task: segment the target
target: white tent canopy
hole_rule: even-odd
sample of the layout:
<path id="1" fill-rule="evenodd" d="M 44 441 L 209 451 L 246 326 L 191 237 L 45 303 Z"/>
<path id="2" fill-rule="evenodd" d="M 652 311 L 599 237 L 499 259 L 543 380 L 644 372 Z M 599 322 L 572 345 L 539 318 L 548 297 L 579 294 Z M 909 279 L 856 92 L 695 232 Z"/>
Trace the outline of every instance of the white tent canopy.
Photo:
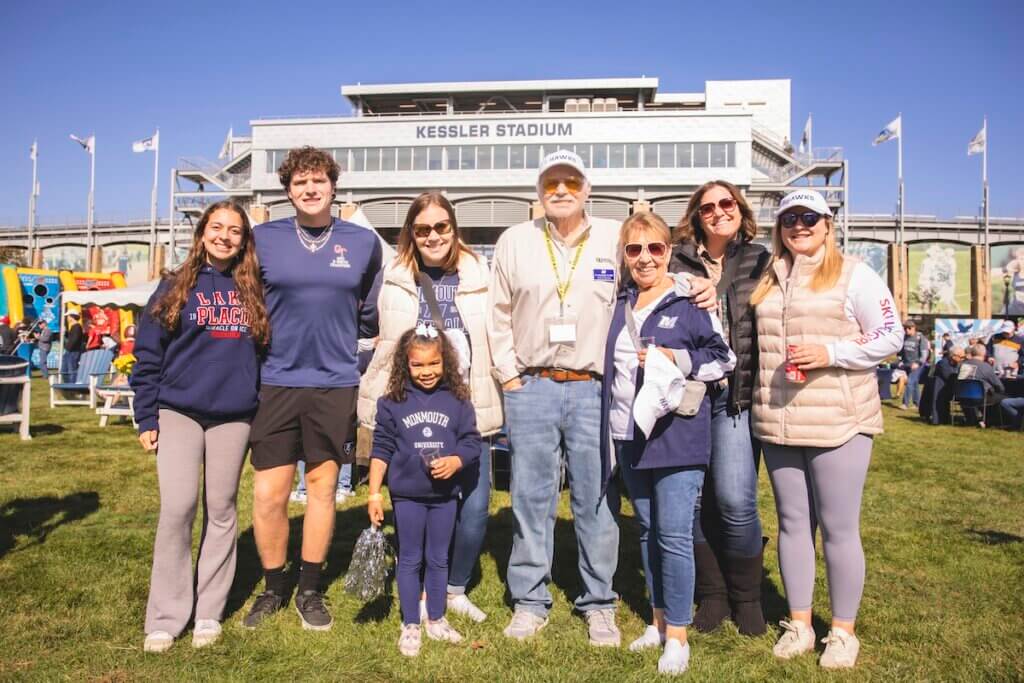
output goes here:
<path id="1" fill-rule="evenodd" d="M 75 304 L 82 306 L 88 305 L 144 308 L 160 281 L 154 280 L 143 284 L 129 287 L 103 290 L 81 291 L 66 291 L 62 293 L 62 305 Z"/>

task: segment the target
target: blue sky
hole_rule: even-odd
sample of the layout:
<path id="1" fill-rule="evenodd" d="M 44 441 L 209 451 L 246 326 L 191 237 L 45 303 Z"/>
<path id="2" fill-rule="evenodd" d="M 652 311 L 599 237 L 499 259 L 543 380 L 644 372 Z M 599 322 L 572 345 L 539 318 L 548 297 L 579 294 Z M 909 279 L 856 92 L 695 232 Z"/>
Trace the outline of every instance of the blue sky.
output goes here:
<path id="1" fill-rule="evenodd" d="M 179 156 L 215 157 L 229 126 L 246 133 L 250 119 L 262 116 L 347 114 L 338 86 L 351 83 L 657 76 L 661 91 L 702 92 L 705 79 L 791 78 L 793 139 L 798 139 L 808 112 L 814 112 L 814 146 L 842 146 L 851 162 L 851 210 L 889 214 L 895 207 L 896 143 L 871 147 L 873 136 L 900 111 L 904 117 L 904 170 L 908 212 L 945 216 L 974 214 L 980 202 L 980 157 L 966 157 L 966 144 L 989 115 L 991 215 L 1024 217 L 1024 195 L 1018 190 L 1019 160 L 1024 159 L 1024 50 L 1018 34 L 1024 22 L 1024 2 L 697 3 L 680 0 L 665 2 L 399 3 L 202 3 L 40 2 L 4 4 L 0 11 L 0 87 L 5 95 L 0 117 L 0 224 L 24 224 L 31 181 L 30 144 L 40 140 L 41 222 L 85 219 L 89 158 L 67 135 L 97 134 L 97 219 L 148 218 L 153 157 L 130 152 L 131 142 L 161 129 L 160 215 L 167 212 L 167 174 Z"/>

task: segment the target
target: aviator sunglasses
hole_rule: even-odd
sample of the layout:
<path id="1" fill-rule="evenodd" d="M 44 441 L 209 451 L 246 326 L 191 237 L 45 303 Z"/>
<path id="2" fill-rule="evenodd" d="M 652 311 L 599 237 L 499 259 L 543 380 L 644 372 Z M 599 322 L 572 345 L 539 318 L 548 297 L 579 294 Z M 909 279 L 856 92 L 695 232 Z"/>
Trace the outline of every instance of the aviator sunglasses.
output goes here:
<path id="1" fill-rule="evenodd" d="M 640 243 L 629 243 L 624 246 L 624 252 L 627 257 L 633 259 L 639 257 L 645 248 L 652 258 L 659 258 L 664 257 L 668 249 L 667 245 L 663 242 L 651 242 L 645 245 Z"/>
<path id="2" fill-rule="evenodd" d="M 432 225 L 424 224 L 415 224 L 411 227 L 416 238 L 425 238 L 429 237 L 431 233 L 436 231 L 438 235 L 446 235 L 452 231 L 452 224 L 450 220 L 444 220 Z"/>
<path id="3" fill-rule="evenodd" d="M 571 193 L 577 193 L 581 191 L 585 181 L 573 176 L 564 178 L 550 178 L 543 181 L 541 186 L 546 194 L 555 194 L 560 186 L 564 184 L 565 188 Z"/>
<path id="4" fill-rule="evenodd" d="M 737 205 L 736 199 L 731 198 L 722 198 L 717 202 L 717 206 L 722 209 L 722 212 L 731 213 L 736 209 Z M 700 205 L 699 210 L 701 217 L 707 218 L 713 216 L 714 214 L 716 204 L 712 202 L 708 202 Z"/>
<path id="5" fill-rule="evenodd" d="M 790 229 L 795 227 L 798 221 L 805 227 L 810 228 L 815 226 L 823 215 L 812 211 L 799 213 L 791 212 L 785 213 L 780 216 L 780 224 L 785 228 Z"/>

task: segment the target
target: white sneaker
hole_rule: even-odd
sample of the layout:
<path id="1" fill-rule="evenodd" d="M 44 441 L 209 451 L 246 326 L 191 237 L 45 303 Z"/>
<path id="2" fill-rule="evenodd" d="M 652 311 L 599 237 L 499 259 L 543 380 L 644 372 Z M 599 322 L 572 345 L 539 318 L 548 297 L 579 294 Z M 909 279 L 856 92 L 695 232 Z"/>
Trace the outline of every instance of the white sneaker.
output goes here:
<path id="1" fill-rule="evenodd" d="M 658 668 L 659 673 L 669 675 L 678 675 L 684 673 L 687 669 L 690 656 L 690 648 L 689 643 L 683 644 L 677 639 L 671 638 L 666 641 L 664 651 L 659 659 Z"/>
<path id="2" fill-rule="evenodd" d="M 307 493 L 296 489 L 291 492 L 289 499 L 292 502 L 301 504 L 305 505 L 307 502 Z"/>
<path id="3" fill-rule="evenodd" d="M 615 609 L 597 609 L 585 611 L 584 616 L 588 625 L 589 639 L 590 645 L 600 647 L 618 647 L 621 643 L 621 634 L 615 622 Z"/>
<path id="4" fill-rule="evenodd" d="M 463 638 L 447 621 L 443 616 L 440 620 L 432 622 L 428 620 L 425 628 L 427 637 L 433 640 L 444 641 L 454 643 L 460 642 Z"/>
<path id="5" fill-rule="evenodd" d="M 222 633 L 222 629 L 221 625 L 218 621 L 210 619 L 200 619 L 195 622 L 195 626 L 193 631 L 192 646 L 195 648 L 201 648 L 215 643 L 220 637 Z"/>
<path id="6" fill-rule="evenodd" d="M 659 631 L 655 625 L 649 625 L 641 636 L 630 643 L 628 649 L 635 652 L 663 645 L 666 641 L 665 634 Z"/>
<path id="7" fill-rule="evenodd" d="M 516 609 L 508 626 L 503 630 L 503 634 L 507 637 L 522 640 L 535 635 L 548 623 L 548 618 L 540 616 L 524 609 Z"/>
<path id="8" fill-rule="evenodd" d="M 819 662 L 820 666 L 828 669 L 851 668 L 855 665 L 859 650 L 859 641 L 854 634 L 849 633 L 840 627 L 833 627 L 822 641 L 827 646 Z"/>
<path id="9" fill-rule="evenodd" d="M 421 646 L 421 630 L 419 624 L 404 624 L 401 629 L 401 633 L 398 642 L 398 647 L 399 651 L 403 656 L 412 657 L 418 656 Z"/>
<path id="10" fill-rule="evenodd" d="M 348 489 L 337 489 L 335 498 L 337 503 L 341 503 L 349 498 L 354 496 L 355 494 L 352 490 Z"/>
<path id="11" fill-rule="evenodd" d="M 782 659 L 789 659 L 813 650 L 815 645 L 815 635 L 812 627 L 800 621 L 783 621 L 779 622 L 785 632 L 773 647 L 773 652 L 776 657 Z"/>
<path id="12" fill-rule="evenodd" d="M 447 597 L 447 611 L 463 616 L 467 617 L 475 622 L 480 623 L 486 620 L 486 614 L 473 603 L 469 599 L 465 594 L 450 595 L 450 593 Z"/>
<path id="13" fill-rule="evenodd" d="M 144 652 L 153 653 L 162 653 L 170 649 L 173 644 L 173 636 L 165 631 L 156 631 L 146 635 L 144 643 Z"/>

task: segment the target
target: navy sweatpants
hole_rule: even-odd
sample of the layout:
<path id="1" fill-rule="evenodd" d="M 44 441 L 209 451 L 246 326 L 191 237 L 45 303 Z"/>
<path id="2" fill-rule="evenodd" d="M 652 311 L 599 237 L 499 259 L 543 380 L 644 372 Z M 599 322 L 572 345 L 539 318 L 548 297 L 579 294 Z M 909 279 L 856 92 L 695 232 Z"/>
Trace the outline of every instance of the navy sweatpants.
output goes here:
<path id="1" fill-rule="evenodd" d="M 398 537 L 398 557 L 396 574 L 403 624 L 416 624 L 420 623 L 419 602 L 421 587 L 426 591 L 428 617 L 433 621 L 444 617 L 446 605 L 446 589 L 448 577 L 448 552 L 454 529 L 457 507 L 457 499 L 419 499 L 394 497 L 392 501 Z"/>

